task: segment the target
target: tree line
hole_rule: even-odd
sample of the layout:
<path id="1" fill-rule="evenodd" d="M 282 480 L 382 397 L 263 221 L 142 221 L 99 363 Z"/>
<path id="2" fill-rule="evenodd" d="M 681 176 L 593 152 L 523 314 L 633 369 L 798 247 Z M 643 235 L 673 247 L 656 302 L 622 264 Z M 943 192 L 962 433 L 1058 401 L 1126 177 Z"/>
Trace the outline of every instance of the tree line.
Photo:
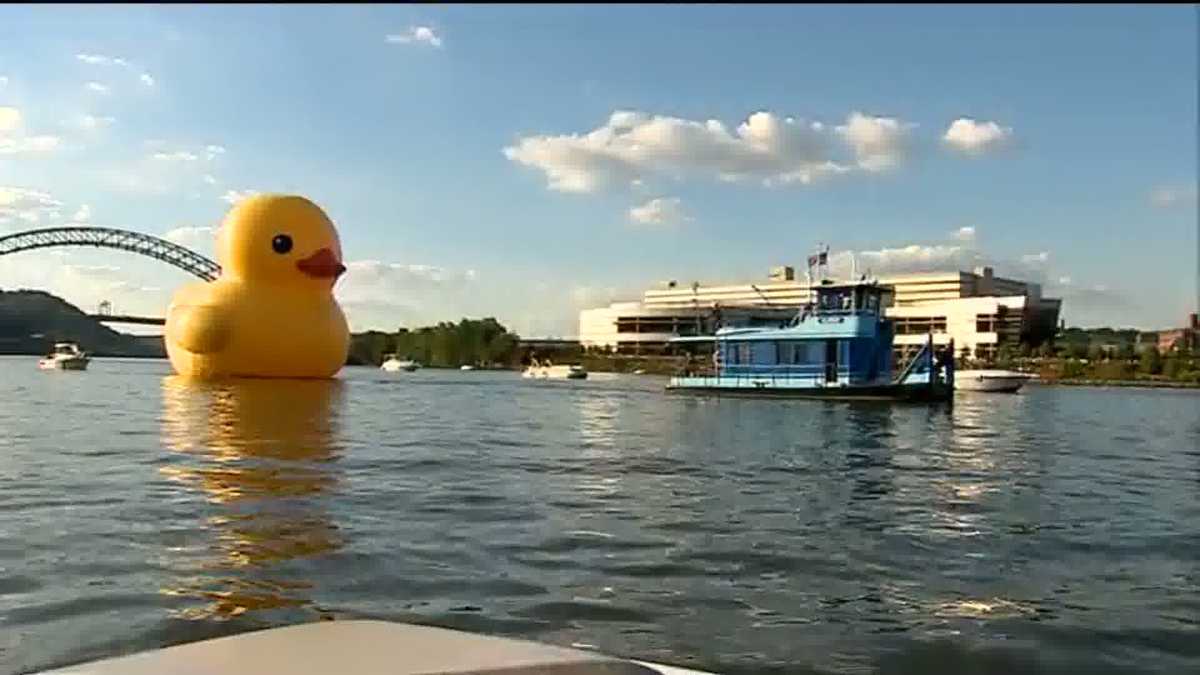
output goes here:
<path id="1" fill-rule="evenodd" d="M 520 336 L 510 332 L 494 318 L 489 317 L 481 320 L 463 319 L 458 322 L 444 322 L 411 330 L 403 327 L 394 332 L 372 331 L 353 334 L 347 364 L 352 365 L 379 365 L 391 354 L 402 360 L 412 360 L 431 367 L 457 367 L 464 365 L 483 367 L 509 367 L 520 359 Z"/>

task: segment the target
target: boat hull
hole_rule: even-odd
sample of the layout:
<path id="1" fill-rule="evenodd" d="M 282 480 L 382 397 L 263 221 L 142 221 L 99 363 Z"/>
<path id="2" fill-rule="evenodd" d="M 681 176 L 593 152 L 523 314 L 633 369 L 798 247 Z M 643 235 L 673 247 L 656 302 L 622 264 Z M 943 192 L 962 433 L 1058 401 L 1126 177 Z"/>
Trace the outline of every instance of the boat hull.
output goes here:
<path id="1" fill-rule="evenodd" d="M 86 370 L 89 360 L 82 358 L 75 358 L 71 359 L 43 359 L 39 361 L 39 368 L 46 370 L 64 370 L 81 371 Z"/>
<path id="2" fill-rule="evenodd" d="M 1031 377 L 1025 374 L 1012 372 L 960 371 L 955 378 L 955 390 L 1000 393 L 1014 393 L 1020 390 Z"/>
<path id="3" fill-rule="evenodd" d="M 760 396 L 772 398 L 898 401 L 936 401 L 953 399 L 954 389 L 942 381 L 888 382 L 869 384 L 852 384 L 844 382 L 823 383 L 806 378 L 801 380 L 789 378 L 725 377 L 692 376 L 688 377 L 674 377 L 667 385 L 667 392 L 715 395 L 722 396 Z"/>
<path id="4" fill-rule="evenodd" d="M 789 386 L 785 384 L 766 382 L 721 382 L 732 378 L 680 378 L 667 386 L 668 392 L 740 397 L 763 397 L 826 400 L 863 400 L 924 402 L 952 400 L 953 390 L 943 383 L 922 383 L 844 386 L 840 385 L 822 386 Z"/>
<path id="5" fill-rule="evenodd" d="M 562 379 L 581 380 L 587 378 L 587 372 L 579 368 L 568 366 L 537 366 L 539 367 L 530 366 L 523 372 L 522 376 L 526 378 L 537 379 Z"/>

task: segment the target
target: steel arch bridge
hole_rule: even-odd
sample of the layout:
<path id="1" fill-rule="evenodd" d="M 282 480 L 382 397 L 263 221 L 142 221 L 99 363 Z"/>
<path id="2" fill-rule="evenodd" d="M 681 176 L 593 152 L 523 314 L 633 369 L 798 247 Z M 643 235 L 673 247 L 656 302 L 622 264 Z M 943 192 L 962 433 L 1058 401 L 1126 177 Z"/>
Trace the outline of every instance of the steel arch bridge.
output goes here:
<path id="1" fill-rule="evenodd" d="M 86 246 L 116 249 L 140 254 L 166 263 L 207 281 L 214 281 L 220 273 L 220 266 L 214 261 L 181 245 L 147 234 L 120 229 L 96 227 L 57 227 L 26 231 L 0 237 L 0 256 L 27 250 L 64 246 Z"/>

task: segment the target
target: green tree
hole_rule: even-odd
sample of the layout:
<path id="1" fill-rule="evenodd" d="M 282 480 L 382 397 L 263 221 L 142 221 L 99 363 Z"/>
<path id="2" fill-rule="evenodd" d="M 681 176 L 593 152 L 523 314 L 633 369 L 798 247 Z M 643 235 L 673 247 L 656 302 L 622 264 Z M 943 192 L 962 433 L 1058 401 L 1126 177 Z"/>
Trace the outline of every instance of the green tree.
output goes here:
<path id="1" fill-rule="evenodd" d="M 1163 362 L 1162 367 L 1162 374 L 1171 380 L 1179 380 L 1184 370 L 1184 360 L 1177 355 L 1173 354 L 1167 357 Z"/>
<path id="2" fill-rule="evenodd" d="M 1086 357 L 1090 361 L 1097 361 L 1101 360 L 1104 354 L 1103 350 L 1100 344 L 1096 343 L 1092 343 L 1087 346 Z"/>
<path id="3" fill-rule="evenodd" d="M 1139 364 L 1139 371 L 1145 374 L 1152 375 L 1157 375 L 1162 373 L 1163 369 L 1163 360 L 1156 347 L 1148 347 L 1142 352 Z"/>
<path id="4" fill-rule="evenodd" d="M 1067 347 L 1067 353 L 1070 358 L 1079 359 L 1083 359 L 1088 357 L 1088 343 L 1084 342 L 1072 342 Z"/>
<path id="5" fill-rule="evenodd" d="M 1004 343 L 1000 345 L 997 354 L 996 363 L 999 367 L 1004 368 L 1011 367 L 1018 353 L 1018 349 L 1010 343 Z"/>
<path id="6" fill-rule="evenodd" d="M 1117 350 L 1117 358 L 1123 361 L 1132 361 L 1136 356 L 1135 350 L 1133 342 L 1125 342 L 1120 345 Z"/>

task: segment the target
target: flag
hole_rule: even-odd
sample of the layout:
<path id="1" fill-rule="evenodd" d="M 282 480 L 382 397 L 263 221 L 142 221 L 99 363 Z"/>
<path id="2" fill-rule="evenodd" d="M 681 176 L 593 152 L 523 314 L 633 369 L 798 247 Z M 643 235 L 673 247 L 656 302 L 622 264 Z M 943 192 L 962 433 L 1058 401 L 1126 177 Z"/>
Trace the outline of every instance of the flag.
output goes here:
<path id="1" fill-rule="evenodd" d="M 807 258 L 808 267 L 812 267 L 818 264 L 819 260 L 819 256 L 811 255 Z"/>
<path id="2" fill-rule="evenodd" d="M 824 265 L 827 264 L 827 251 L 822 251 L 818 257 L 818 264 Z"/>

